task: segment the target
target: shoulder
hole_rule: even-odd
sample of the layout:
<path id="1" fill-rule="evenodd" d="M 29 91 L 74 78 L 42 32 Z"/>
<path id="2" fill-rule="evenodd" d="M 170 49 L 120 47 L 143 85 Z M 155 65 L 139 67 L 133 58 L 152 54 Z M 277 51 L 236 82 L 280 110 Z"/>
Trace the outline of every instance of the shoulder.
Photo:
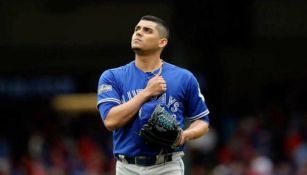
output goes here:
<path id="1" fill-rule="evenodd" d="M 198 81 L 195 75 L 189 70 L 185 68 L 179 66 L 173 65 L 175 64 L 166 63 L 165 67 L 166 67 L 166 75 L 172 82 L 180 82 L 181 85 L 187 88 L 195 87 L 198 86 Z M 175 79 L 172 77 L 176 77 Z"/>
<path id="2" fill-rule="evenodd" d="M 126 72 L 133 67 L 133 62 L 131 62 L 125 65 L 113 68 L 107 69 L 102 72 L 101 77 L 119 76 L 124 73 L 128 73 Z"/>
<path id="3" fill-rule="evenodd" d="M 185 68 L 179 66 L 166 62 L 165 63 L 165 69 L 177 77 L 178 76 L 182 78 L 190 79 L 190 78 L 194 77 L 193 73 L 189 70 Z"/>

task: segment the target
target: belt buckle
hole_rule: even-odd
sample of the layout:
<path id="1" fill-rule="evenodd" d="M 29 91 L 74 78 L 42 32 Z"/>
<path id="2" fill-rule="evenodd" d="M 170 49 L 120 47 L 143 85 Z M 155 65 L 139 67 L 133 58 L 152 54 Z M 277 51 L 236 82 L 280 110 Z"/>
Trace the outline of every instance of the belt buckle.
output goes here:
<path id="1" fill-rule="evenodd" d="M 156 158 L 156 163 L 154 164 L 159 164 L 167 162 L 166 161 L 166 155 L 157 155 Z"/>

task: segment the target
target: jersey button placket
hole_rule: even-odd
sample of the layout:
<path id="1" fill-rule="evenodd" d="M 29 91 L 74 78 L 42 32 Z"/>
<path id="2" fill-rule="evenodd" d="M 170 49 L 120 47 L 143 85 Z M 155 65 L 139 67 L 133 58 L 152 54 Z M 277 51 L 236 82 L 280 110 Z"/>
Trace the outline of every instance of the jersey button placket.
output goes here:
<path id="1" fill-rule="evenodd" d="M 148 80 L 152 78 L 153 76 L 154 75 L 150 72 L 146 72 L 147 78 Z"/>

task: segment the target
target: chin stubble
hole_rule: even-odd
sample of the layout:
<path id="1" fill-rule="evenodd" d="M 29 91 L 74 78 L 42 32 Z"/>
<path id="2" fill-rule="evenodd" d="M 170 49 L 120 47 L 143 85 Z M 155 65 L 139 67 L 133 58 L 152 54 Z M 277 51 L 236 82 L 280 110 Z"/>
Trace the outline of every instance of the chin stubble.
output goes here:
<path id="1" fill-rule="evenodd" d="M 132 48 L 132 50 L 136 53 L 140 53 L 141 51 L 141 49 L 139 48 Z"/>

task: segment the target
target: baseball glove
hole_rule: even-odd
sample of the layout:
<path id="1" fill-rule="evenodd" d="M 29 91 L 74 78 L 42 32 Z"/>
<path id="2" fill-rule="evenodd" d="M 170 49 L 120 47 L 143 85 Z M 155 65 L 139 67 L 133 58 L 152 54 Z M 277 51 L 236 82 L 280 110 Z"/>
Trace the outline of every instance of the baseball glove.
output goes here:
<path id="1" fill-rule="evenodd" d="M 157 144 L 161 146 L 165 146 L 170 147 L 173 149 L 175 149 L 179 142 L 181 136 L 182 130 L 179 125 L 179 124 L 175 118 L 167 111 L 165 109 L 162 105 L 158 104 L 155 108 L 152 114 L 147 123 L 147 124 L 143 125 L 139 133 L 140 136 L 144 138 L 148 142 Z"/>

